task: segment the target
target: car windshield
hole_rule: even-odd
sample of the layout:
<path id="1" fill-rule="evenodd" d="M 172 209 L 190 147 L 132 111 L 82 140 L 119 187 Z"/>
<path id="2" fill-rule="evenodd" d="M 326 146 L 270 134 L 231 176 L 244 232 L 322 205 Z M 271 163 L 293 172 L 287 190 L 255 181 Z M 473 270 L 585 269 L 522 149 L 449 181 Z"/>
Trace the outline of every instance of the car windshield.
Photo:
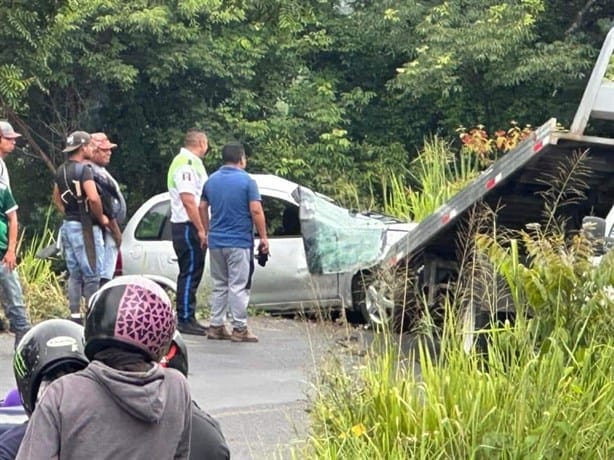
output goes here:
<path id="1" fill-rule="evenodd" d="M 379 219 L 375 219 L 367 215 L 357 214 L 335 204 L 304 187 L 298 187 L 293 194 L 294 199 L 300 203 L 300 220 L 308 266 L 311 273 L 336 273 L 355 270 L 373 265 L 378 262 L 385 244 L 387 224 Z"/>

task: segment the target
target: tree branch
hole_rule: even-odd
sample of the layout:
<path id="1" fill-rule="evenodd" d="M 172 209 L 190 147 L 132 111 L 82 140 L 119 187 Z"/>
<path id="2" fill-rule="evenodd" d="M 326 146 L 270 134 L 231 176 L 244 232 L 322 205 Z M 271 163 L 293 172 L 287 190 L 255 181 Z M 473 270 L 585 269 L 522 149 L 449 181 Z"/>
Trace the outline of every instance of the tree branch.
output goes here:
<path id="1" fill-rule="evenodd" d="M 596 0 L 588 0 L 582 9 L 578 12 L 574 21 L 570 26 L 565 32 L 565 35 L 569 35 L 573 33 L 577 29 L 579 28 L 586 13 L 592 7 Z"/>
<path id="2" fill-rule="evenodd" d="M 7 105 L 3 103 L 4 108 L 7 113 L 10 122 L 12 122 L 18 128 L 17 130 L 26 140 L 28 144 L 37 157 L 41 159 L 44 162 L 51 172 L 55 174 L 56 168 L 53 162 L 49 157 L 34 139 L 29 130 L 25 122 Z"/>

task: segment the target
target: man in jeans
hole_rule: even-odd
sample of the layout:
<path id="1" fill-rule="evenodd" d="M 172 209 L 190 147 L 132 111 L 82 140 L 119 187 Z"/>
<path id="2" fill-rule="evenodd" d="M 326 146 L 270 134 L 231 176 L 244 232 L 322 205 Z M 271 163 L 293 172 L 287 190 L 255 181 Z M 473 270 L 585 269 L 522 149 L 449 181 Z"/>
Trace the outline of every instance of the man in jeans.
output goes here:
<path id="1" fill-rule="evenodd" d="M 254 244 L 253 225 L 260 238 L 259 253 L 268 253 L 269 246 L 266 231 L 265 217 L 257 184 L 244 170 L 246 166 L 246 156 L 242 144 L 233 143 L 223 146 L 222 157 L 224 165 L 211 176 L 205 184 L 200 205 L 200 212 L 208 238 L 208 244 L 210 259 L 210 271 L 213 284 L 211 307 L 211 317 L 208 338 L 222 340 L 229 339 L 235 342 L 257 342 L 258 338 L 247 329 L 247 313 L 254 263 L 253 248 Z M 227 331 L 224 324 L 228 308 L 232 316 L 232 335 Z M 211 209 L 211 220 L 209 221 L 209 205 Z"/>
<path id="2" fill-rule="evenodd" d="M 53 191 L 53 200 L 56 207 L 64 216 L 64 220 L 60 230 L 60 234 L 67 268 L 69 273 L 68 286 L 68 298 L 72 321 L 82 324 L 81 311 L 81 298 L 84 297 L 86 304 L 95 291 L 99 289 L 100 277 L 99 271 L 104 262 L 104 256 L 103 227 L 109 226 L 109 219 L 103 212 L 102 204 L 93 177 L 93 171 L 89 165 L 83 164 L 84 160 L 91 160 L 93 151 L 90 135 L 82 131 L 75 131 L 67 138 L 66 147 L 63 151 L 69 154 L 67 161 L 60 166 L 56 172 L 55 183 Z M 81 212 L 77 198 L 79 194 L 77 188 L 79 186 L 82 196 L 87 198 L 87 205 L 95 225 L 92 225 L 93 241 L 86 241 L 84 234 L 84 226 L 88 222 L 82 222 Z M 95 266 L 90 265 L 85 244 L 93 244 L 95 251 Z"/>
<path id="3" fill-rule="evenodd" d="M 111 143 L 104 132 L 91 133 L 91 140 L 94 148 L 91 165 L 101 198 L 104 214 L 110 219 L 109 229 L 104 232 L 104 263 L 99 271 L 101 278 L 100 282 L 101 286 L 112 279 L 114 274 L 122 235 L 119 225 L 126 219 L 126 203 L 118 183 L 106 168 L 110 162 L 113 148 L 117 147 L 116 143 Z"/>
<path id="4" fill-rule="evenodd" d="M 0 275 L 0 280 L 6 299 L 5 312 L 10 324 L 10 330 L 15 333 L 15 348 L 30 327 L 26 315 L 21 286 L 16 271 L 16 253 L 18 226 L 17 213 L 17 205 L 8 186 L 0 182 L 0 256 L 1 260 Z"/>
<path id="5" fill-rule="evenodd" d="M 4 160 L 15 148 L 17 138 L 21 137 L 21 134 L 15 132 L 12 126 L 9 122 L 0 119 L 0 182 L 6 185 L 10 188 L 10 177 Z M 6 310 L 8 307 L 5 297 L 1 291 L 0 293 L 0 301 Z M 0 319 L 0 332 L 5 330 L 6 326 L 1 316 Z"/>
<path id="6" fill-rule="evenodd" d="M 15 347 L 28 329 L 29 325 L 26 314 L 21 286 L 16 269 L 16 251 L 18 232 L 17 206 L 11 192 L 8 171 L 3 159 L 14 150 L 17 138 L 22 136 L 15 132 L 12 126 L 7 121 L 0 121 L 0 258 L 2 262 L 0 268 L 0 281 L 3 291 L 2 302 L 9 324 L 9 329 L 15 333 Z"/>

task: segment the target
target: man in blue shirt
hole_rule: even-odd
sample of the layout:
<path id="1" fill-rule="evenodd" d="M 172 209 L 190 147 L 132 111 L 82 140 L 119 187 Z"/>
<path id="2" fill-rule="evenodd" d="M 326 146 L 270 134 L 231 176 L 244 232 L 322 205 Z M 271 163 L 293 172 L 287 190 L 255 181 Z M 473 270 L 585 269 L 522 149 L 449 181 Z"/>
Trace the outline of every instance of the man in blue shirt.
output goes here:
<path id="1" fill-rule="evenodd" d="M 235 342 L 257 342 L 258 338 L 247 329 L 247 313 L 254 263 L 253 249 L 254 243 L 253 225 L 260 237 L 259 252 L 268 253 L 269 246 L 266 231 L 265 217 L 257 184 L 244 170 L 247 162 L 244 147 L 236 142 L 224 146 L 222 152 L 223 166 L 209 177 L 204 186 L 199 209 L 205 229 L 210 256 L 210 272 L 213 284 L 211 303 L 211 315 L 208 339 L 229 339 Z M 232 334 L 227 331 L 224 324 L 227 307 L 232 315 Z M 211 218 L 209 218 L 209 206 L 211 210 Z"/>

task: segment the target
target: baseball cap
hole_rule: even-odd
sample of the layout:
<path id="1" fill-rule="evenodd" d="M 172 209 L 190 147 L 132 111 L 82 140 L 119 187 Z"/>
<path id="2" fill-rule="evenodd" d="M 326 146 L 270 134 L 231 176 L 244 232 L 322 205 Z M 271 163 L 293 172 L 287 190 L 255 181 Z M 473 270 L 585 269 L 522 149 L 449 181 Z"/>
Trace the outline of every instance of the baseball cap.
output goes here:
<path id="1" fill-rule="evenodd" d="M 91 141 L 97 148 L 102 149 L 111 149 L 117 147 L 117 144 L 110 142 L 106 134 L 102 132 L 91 133 Z"/>
<path id="2" fill-rule="evenodd" d="M 14 139 L 20 137 L 22 135 L 16 132 L 15 132 L 11 124 L 6 121 L 0 121 L 0 136 L 9 139 Z"/>
<path id="3" fill-rule="evenodd" d="M 71 152 L 81 147 L 90 143 L 91 139 L 90 135 L 86 132 L 82 131 L 75 131 L 69 135 L 66 141 L 66 147 L 62 152 Z"/>

